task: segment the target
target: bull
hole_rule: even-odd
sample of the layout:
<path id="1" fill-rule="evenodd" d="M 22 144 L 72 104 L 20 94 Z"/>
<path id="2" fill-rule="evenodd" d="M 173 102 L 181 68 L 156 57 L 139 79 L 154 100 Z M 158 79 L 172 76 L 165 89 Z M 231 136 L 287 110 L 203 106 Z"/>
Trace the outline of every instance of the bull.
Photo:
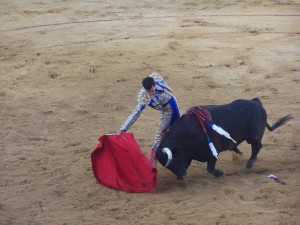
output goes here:
<path id="1" fill-rule="evenodd" d="M 209 137 L 215 148 L 217 154 L 226 150 L 230 150 L 240 154 L 242 152 L 237 148 L 239 144 L 245 141 L 252 146 L 252 153 L 247 163 L 247 169 L 252 168 L 259 152 L 262 147 L 262 139 L 266 128 L 271 132 L 293 118 L 290 114 L 278 119 L 271 127 L 267 121 L 267 114 L 259 98 L 255 98 L 251 100 L 236 100 L 228 104 L 222 105 L 211 105 L 201 106 L 201 108 L 206 110 L 210 115 L 211 120 L 216 124 L 221 127 L 229 133 L 232 139 L 227 138 L 214 131 L 208 124 L 206 120 L 203 124 L 204 128 L 199 125 L 199 119 L 194 113 L 199 107 L 190 108 L 185 114 L 181 116 L 167 132 L 156 152 L 156 157 L 159 162 L 177 176 L 177 179 L 182 179 L 187 174 L 187 170 L 193 159 L 202 162 L 207 162 L 207 171 L 217 177 L 223 175 L 222 170 L 215 168 L 217 157 L 212 152 L 207 139 Z"/>

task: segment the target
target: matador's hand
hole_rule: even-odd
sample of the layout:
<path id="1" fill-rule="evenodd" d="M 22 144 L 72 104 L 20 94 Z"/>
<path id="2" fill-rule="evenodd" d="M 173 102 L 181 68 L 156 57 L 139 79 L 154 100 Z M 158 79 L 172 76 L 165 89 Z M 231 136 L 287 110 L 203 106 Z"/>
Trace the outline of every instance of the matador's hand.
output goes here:
<path id="1" fill-rule="evenodd" d="M 125 132 L 122 130 L 118 130 L 115 134 L 119 136 L 123 134 Z"/>

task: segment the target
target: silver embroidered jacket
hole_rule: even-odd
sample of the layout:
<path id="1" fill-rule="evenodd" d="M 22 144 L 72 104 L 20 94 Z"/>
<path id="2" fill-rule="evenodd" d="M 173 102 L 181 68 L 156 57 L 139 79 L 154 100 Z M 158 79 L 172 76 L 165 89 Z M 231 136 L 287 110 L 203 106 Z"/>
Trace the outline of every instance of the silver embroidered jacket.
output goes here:
<path id="1" fill-rule="evenodd" d="M 120 130 L 126 131 L 134 124 L 141 114 L 142 112 L 148 105 L 153 108 L 161 111 L 161 121 L 154 140 L 152 145 L 152 149 L 156 149 L 159 144 L 165 129 L 169 127 L 172 115 L 172 111 L 173 111 L 172 107 L 169 103 L 172 97 L 175 102 L 177 108 L 177 103 L 175 98 L 170 88 L 164 81 L 162 77 L 157 73 L 153 73 L 149 75 L 149 76 L 154 78 L 155 84 L 155 93 L 152 97 L 148 94 L 145 88 L 141 89 L 138 95 L 137 104 L 135 108 L 131 114 L 127 119 L 122 126 Z"/>

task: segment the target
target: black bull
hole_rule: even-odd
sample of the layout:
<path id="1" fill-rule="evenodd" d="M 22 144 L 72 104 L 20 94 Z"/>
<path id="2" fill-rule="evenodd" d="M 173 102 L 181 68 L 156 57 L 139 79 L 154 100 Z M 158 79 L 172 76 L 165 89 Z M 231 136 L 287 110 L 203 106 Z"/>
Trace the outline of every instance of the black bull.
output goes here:
<path id="1" fill-rule="evenodd" d="M 257 98 L 251 100 L 237 100 L 225 105 L 213 105 L 201 106 L 209 111 L 212 119 L 215 124 L 221 127 L 229 133 L 236 143 L 220 135 L 214 131 L 207 124 L 205 125 L 208 135 L 212 141 L 218 153 L 227 150 L 231 150 L 240 153 L 236 146 L 245 141 L 252 146 L 252 153 L 247 163 L 247 168 L 252 168 L 254 162 L 262 146 L 261 142 L 265 131 L 265 126 L 270 132 L 281 126 L 293 117 L 288 115 L 277 120 L 277 122 L 271 126 L 267 123 L 267 114 L 259 99 Z M 207 138 L 196 117 L 191 114 L 184 114 L 175 123 L 166 134 L 156 152 L 156 157 L 159 162 L 174 173 L 178 179 L 183 179 L 192 160 L 196 160 L 202 162 L 207 162 L 207 168 L 208 172 L 214 174 L 217 178 L 223 174 L 222 170 L 215 169 L 215 165 L 218 159 L 213 155 L 208 145 Z M 194 109 L 192 107 L 189 111 Z"/>

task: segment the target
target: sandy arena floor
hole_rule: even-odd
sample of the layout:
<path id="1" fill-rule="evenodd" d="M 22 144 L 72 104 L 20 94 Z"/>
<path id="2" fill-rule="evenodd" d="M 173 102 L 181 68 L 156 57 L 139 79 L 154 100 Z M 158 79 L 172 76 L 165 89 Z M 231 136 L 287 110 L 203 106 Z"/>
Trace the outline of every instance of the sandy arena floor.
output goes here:
<path id="1" fill-rule="evenodd" d="M 181 1 L 163 0 L 145 1 L 121 0 L 101 1 L 58 0 L 54 1 L 36 0 L 1 0 L 0 5 L 0 115 L 1 123 L 0 152 L 0 224 L 9 225 L 86 225 L 93 224 L 110 225 L 147 224 L 216 225 L 297 225 L 300 219 L 300 154 L 299 150 L 300 108 L 300 0 L 201 1 L 195 0 Z M 123 193 L 97 184 L 91 169 L 90 156 L 97 143 L 100 135 L 118 130 L 135 106 L 142 79 L 153 71 L 161 73 L 172 88 L 179 102 L 181 114 L 194 105 L 223 104 L 239 98 L 249 99 L 259 97 L 267 111 L 269 123 L 274 123 L 278 118 L 291 113 L 295 118 L 286 125 L 271 133 L 266 131 L 263 141 L 264 146 L 253 169 L 247 170 L 245 166 L 250 153 L 250 146 L 243 143 L 240 147 L 245 156 L 234 161 L 230 152 L 221 153 L 217 165 L 225 171 L 224 177 L 216 178 L 206 172 L 206 163 L 193 162 L 184 181 L 178 181 L 171 172 L 158 165 L 158 185 L 156 194 Z M 144 153 L 148 158 L 150 145 L 159 120 L 159 113 L 148 108 L 129 131 L 134 133 Z M 285 180 L 286 186 L 265 177 L 271 173 Z"/>

